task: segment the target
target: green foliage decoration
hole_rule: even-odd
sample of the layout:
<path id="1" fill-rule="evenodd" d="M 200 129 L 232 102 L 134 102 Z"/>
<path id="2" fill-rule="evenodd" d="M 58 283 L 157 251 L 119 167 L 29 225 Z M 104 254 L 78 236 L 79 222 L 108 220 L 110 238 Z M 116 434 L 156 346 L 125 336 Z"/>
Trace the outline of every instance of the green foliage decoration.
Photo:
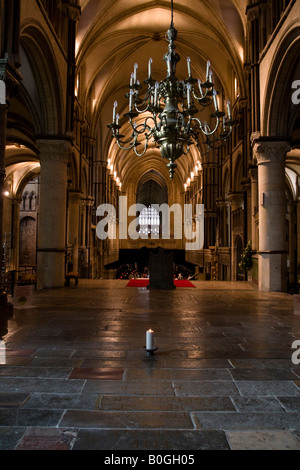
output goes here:
<path id="1" fill-rule="evenodd" d="M 242 271 L 247 272 L 251 269 L 252 265 L 252 245 L 250 241 L 249 241 L 242 255 L 241 260 L 239 264 L 239 267 Z"/>

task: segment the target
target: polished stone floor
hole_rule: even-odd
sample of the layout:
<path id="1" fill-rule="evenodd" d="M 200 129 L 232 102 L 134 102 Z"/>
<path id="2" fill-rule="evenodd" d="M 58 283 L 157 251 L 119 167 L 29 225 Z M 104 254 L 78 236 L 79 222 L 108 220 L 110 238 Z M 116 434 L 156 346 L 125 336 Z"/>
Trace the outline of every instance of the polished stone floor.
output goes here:
<path id="1" fill-rule="evenodd" d="M 35 293 L 31 307 L 15 309 L 13 317 L 8 319 L 7 329 L 1 341 L 0 368 L 0 450 L 81 450 L 196 450 L 283 449 L 300 450 L 300 366 L 292 363 L 292 343 L 300 338 L 300 313 L 294 312 L 293 297 L 287 294 L 259 292 L 248 283 L 220 283 L 194 282 L 196 288 L 179 288 L 173 291 L 155 291 L 144 288 L 127 288 L 127 281 L 80 281 L 78 286 Z M 147 357 L 145 351 L 145 331 L 153 328 L 158 350 L 153 357 Z"/>

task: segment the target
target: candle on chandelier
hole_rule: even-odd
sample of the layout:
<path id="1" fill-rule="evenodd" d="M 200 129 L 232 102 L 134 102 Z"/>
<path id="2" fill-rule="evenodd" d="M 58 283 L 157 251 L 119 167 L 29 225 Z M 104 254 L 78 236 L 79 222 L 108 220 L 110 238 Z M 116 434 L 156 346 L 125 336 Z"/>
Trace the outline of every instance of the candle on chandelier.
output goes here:
<path id="1" fill-rule="evenodd" d="M 216 112 L 217 110 L 218 112 L 218 106 L 217 97 L 217 93 L 214 89 L 213 98 L 213 100 Z"/>
<path id="2" fill-rule="evenodd" d="M 227 106 L 228 114 L 228 118 L 231 119 L 231 113 L 230 102 L 231 101 L 227 100 Z"/>
<path id="3" fill-rule="evenodd" d="M 131 73 L 130 84 L 131 87 L 134 83 L 134 73 Z"/>
<path id="4" fill-rule="evenodd" d="M 191 87 L 190 83 L 188 83 L 187 88 L 187 107 L 190 108 L 191 100 Z"/>
<path id="5" fill-rule="evenodd" d="M 154 342 L 154 331 L 150 329 L 146 332 L 146 350 L 150 350 L 150 351 L 155 349 Z"/>
<path id="6" fill-rule="evenodd" d="M 152 62 L 153 62 L 152 58 L 150 58 L 148 64 L 148 78 L 151 79 L 152 73 Z"/>
<path id="7" fill-rule="evenodd" d="M 136 62 L 134 65 L 134 83 L 138 82 L 137 81 L 137 73 L 138 65 Z"/>
<path id="8" fill-rule="evenodd" d="M 187 61 L 188 73 L 189 77 L 191 77 L 191 61 L 190 57 L 187 57 Z"/>
<path id="9" fill-rule="evenodd" d="M 157 105 L 158 97 L 159 84 L 157 81 L 155 84 L 155 90 L 154 99 L 154 103 L 155 107 Z"/>
<path id="10" fill-rule="evenodd" d="M 113 123 L 117 122 L 116 121 L 116 109 L 118 105 L 117 101 L 114 102 L 113 111 Z"/>
<path id="11" fill-rule="evenodd" d="M 132 109 L 133 95 L 133 90 L 130 90 L 129 97 L 129 110 L 131 113 Z"/>
<path id="12" fill-rule="evenodd" d="M 209 60 L 207 63 L 206 77 L 206 81 L 209 81 L 210 65 L 211 65 Z"/>
<path id="13" fill-rule="evenodd" d="M 203 93 L 201 85 L 201 82 L 199 78 L 198 81 L 198 85 L 201 96 L 202 98 L 204 96 Z"/>

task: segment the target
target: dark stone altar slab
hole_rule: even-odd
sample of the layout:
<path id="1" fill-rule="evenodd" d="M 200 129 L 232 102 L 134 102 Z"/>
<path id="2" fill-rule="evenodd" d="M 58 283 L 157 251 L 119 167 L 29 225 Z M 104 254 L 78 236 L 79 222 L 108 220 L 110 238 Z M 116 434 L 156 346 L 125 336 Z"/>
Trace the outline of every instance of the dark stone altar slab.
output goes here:
<path id="1" fill-rule="evenodd" d="M 175 289 L 174 282 L 174 257 L 173 252 L 169 253 L 164 250 L 160 248 L 149 253 L 149 284 L 148 289 L 159 289 L 168 290 Z"/>

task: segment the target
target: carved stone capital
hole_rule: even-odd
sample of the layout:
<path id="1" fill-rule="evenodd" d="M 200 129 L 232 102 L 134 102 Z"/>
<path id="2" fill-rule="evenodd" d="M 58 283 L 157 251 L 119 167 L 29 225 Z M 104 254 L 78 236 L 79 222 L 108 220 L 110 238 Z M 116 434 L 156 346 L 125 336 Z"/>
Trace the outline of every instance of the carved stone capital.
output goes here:
<path id="1" fill-rule="evenodd" d="M 6 58 L 0 58 L 0 81 L 3 81 L 5 84 L 5 88 L 6 98 L 9 102 L 9 98 L 15 95 L 19 87 L 22 80 L 22 76 L 14 65 L 12 65 L 10 61 Z M 5 103 L 0 103 L 3 104 Z"/>
<path id="2" fill-rule="evenodd" d="M 258 165 L 266 163 L 276 162 L 281 163 L 285 163 L 286 154 L 290 151 L 291 147 L 290 143 L 288 141 L 274 140 L 273 141 L 269 140 L 258 140 L 253 142 L 253 155 L 256 160 Z"/>
<path id="3" fill-rule="evenodd" d="M 221 208 L 221 209 L 227 206 L 228 205 L 228 201 L 223 199 L 219 199 L 219 197 L 216 201 L 216 206 L 217 208 Z"/>
<path id="4" fill-rule="evenodd" d="M 75 2 L 70 2 L 68 3 L 64 3 L 62 6 L 68 17 L 75 22 L 78 22 L 81 14 L 81 10 L 80 6 L 75 4 Z"/>
<path id="5" fill-rule="evenodd" d="M 81 201 L 83 195 L 82 191 L 74 190 L 70 190 L 69 193 L 69 200 L 71 204 L 77 204 L 79 205 Z"/>
<path id="6" fill-rule="evenodd" d="M 258 169 L 257 165 L 251 163 L 248 168 L 248 173 L 251 180 L 251 183 L 257 183 L 258 179 Z"/>
<path id="7" fill-rule="evenodd" d="M 82 207 L 92 207 L 94 205 L 94 201 L 95 202 L 93 197 L 89 196 L 85 197 L 87 198 L 82 198 L 80 202 L 80 203 Z"/>
<path id="8" fill-rule="evenodd" d="M 65 140 L 55 140 L 41 139 L 36 141 L 37 147 L 40 152 L 40 156 L 41 162 L 59 161 L 63 163 L 68 163 L 71 153 L 72 146 L 71 143 Z"/>
<path id="9" fill-rule="evenodd" d="M 241 206 L 244 201 L 244 193 L 242 192 L 232 192 L 228 194 L 228 200 L 230 205 L 233 206 Z"/>
<path id="10" fill-rule="evenodd" d="M 248 5 L 246 9 L 247 20 L 250 22 L 254 20 L 259 18 L 259 12 L 260 12 L 259 8 L 259 4 L 255 3 L 254 5 Z"/>

